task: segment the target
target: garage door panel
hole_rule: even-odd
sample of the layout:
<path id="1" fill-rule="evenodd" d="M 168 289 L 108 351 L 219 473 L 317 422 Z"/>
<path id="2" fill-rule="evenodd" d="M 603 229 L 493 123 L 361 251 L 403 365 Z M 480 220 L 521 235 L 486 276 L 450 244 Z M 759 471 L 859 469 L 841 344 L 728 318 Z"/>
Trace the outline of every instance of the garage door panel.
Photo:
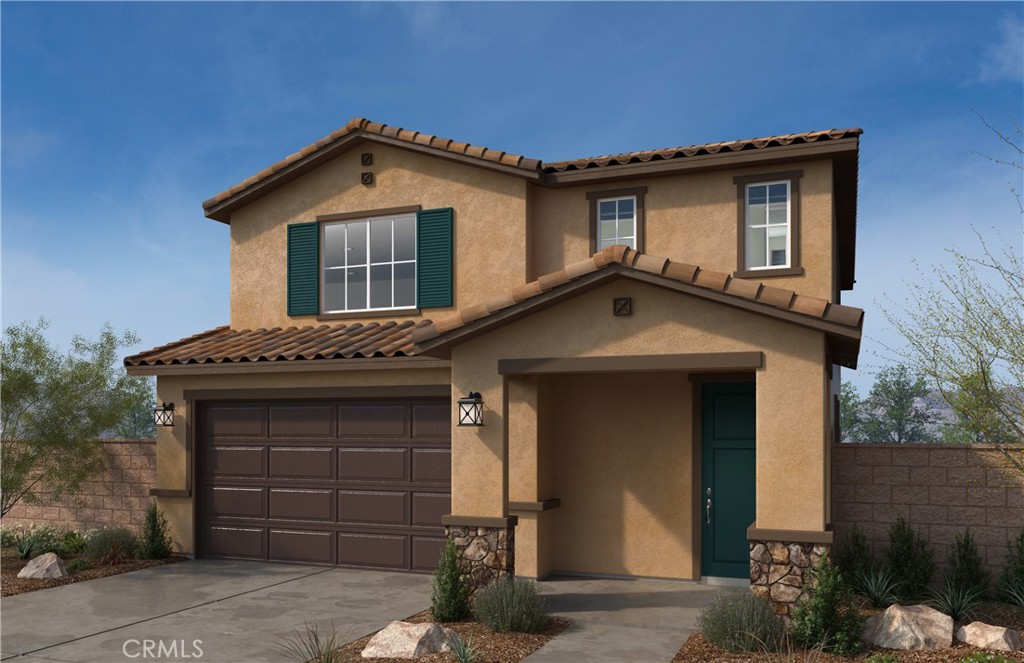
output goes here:
<path id="1" fill-rule="evenodd" d="M 204 539 L 204 553 L 209 556 L 235 557 L 253 559 L 266 559 L 265 528 L 249 527 L 214 526 L 206 528 Z"/>
<path id="2" fill-rule="evenodd" d="M 340 532 L 338 536 L 338 564 L 403 569 L 409 569 L 408 548 L 408 537 L 404 535 L 380 535 L 360 533 L 350 533 Z"/>
<path id="3" fill-rule="evenodd" d="M 266 423 L 266 408 L 262 406 L 248 405 L 214 405 L 206 408 L 203 420 L 204 424 L 204 437 L 207 441 L 235 437 L 266 437 L 267 430 Z"/>
<path id="4" fill-rule="evenodd" d="M 334 500 L 334 491 L 330 489 L 309 489 L 271 488 L 269 494 L 269 518 L 273 520 L 312 520 L 330 522 L 334 520 L 333 508 Z"/>
<path id="5" fill-rule="evenodd" d="M 317 564 L 334 564 L 334 549 L 335 533 L 328 531 L 296 530 L 292 529 L 287 530 L 271 529 L 269 533 L 269 557 L 274 560 L 298 562 Z"/>
<path id="6" fill-rule="evenodd" d="M 337 410 L 338 420 L 338 437 L 343 438 L 386 437 L 408 437 L 408 417 L 409 407 L 405 405 L 354 404 L 352 405 L 340 405 Z"/>
<path id="7" fill-rule="evenodd" d="M 415 448 L 412 451 L 412 481 L 417 482 L 434 482 L 450 484 L 451 480 L 451 449 Z"/>
<path id="8" fill-rule="evenodd" d="M 441 517 L 450 512 L 451 498 L 450 493 L 426 493 L 412 492 L 412 519 L 411 524 L 417 526 L 434 526 L 441 521 Z"/>
<path id="9" fill-rule="evenodd" d="M 266 477 L 266 447 L 246 446 L 217 446 L 207 446 L 204 467 L 207 475 L 217 477 L 231 477 L 262 478 Z"/>
<path id="10" fill-rule="evenodd" d="M 444 545 L 445 539 L 442 537 L 414 536 L 411 537 L 412 558 L 411 569 L 425 571 L 433 571 L 437 566 Z"/>
<path id="11" fill-rule="evenodd" d="M 436 437 L 451 438 L 451 408 L 446 404 L 417 404 L 412 406 L 413 426 L 412 434 L 413 438 L 430 437 Z"/>
<path id="12" fill-rule="evenodd" d="M 269 479 L 297 479 L 328 480 L 332 479 L 333 459 L 334 449 L 330 447 L 276 447 L 269 448 Z"/>
<path id="13" fill-rule="evenodd" d="M 404 491 L 374 491 L 338 490 L 338 522 L 373 523 L 388 525 L 408 525 L 408 493 Z"/>
<path id="14" fill-rule="evenodd" d="M 440 399 L 326 400 L 198 403 L 197 448 L 201 484 L 197 490 L 199 514 L 197 541 L 204 556 L 432 572 L 445 538 L 440 518 L 450 512 L 451 438 L 450 406 Z"/>
<path id="15" fill-rule="evenodd" d="M 265 507 L 266 503 L 266 487 L 243 487 L 213 486 L 206 491 L 204 506 L 205 513 L 215 517 L 252 518 L 266 519 L 267 515 Z"/>
<path id="16" fill-rule="evenodd" d="M 334 406 L 325 405 L 274 405 L 269 408 L 269 430 L 271 437 L 319 437 L 326 438 L 333 437 L 333 427 Z"/>
<path id="17" fill-rule="evenodd" d="M 369 481 L 408 481 L 408 449 L 404 448 L 338 448 L 338 480 Z"/>

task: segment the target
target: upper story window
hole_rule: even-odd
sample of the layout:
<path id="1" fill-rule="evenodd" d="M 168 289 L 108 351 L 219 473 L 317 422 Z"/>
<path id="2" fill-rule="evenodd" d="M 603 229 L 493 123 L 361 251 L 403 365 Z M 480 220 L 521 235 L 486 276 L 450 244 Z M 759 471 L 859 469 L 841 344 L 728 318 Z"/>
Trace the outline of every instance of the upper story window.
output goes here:
<path id="1" fill-rule="evenodd" d="M 771 267 L 789 267 L 790 247 L 790 185 L 788 181 L 757 184 L 746 185 L 746 268 L 750 270 Z"/>
<path id="2" fill-rule="evenodd" d="M 737 185 L 739 201 L 737 233 L 737 270 L 733 276 L 762 278 L 773 276 L 794 276 L 804 274 L 800 262 L 800 221 L 799 186 L 802 170 L 735 177 L 733 182 Z"/>
<path id="3" fill-rule="evenodd" d="M 644 197 L 647 187 L 635 187 L 628 189 L 588 192 L 586 195 L 590 202 L 591 254 L 613 245 L 625 245 L 639 251 L 644 251 Z"/>
<path id="4" fill-rule="evenodd" d="M 417 250 L 416 231 L 416 214 L 397 215 L 322 224 L 321 259 L 322 270 L 321 309 L 322 313 L 340 313 L 416 307 Z"/>

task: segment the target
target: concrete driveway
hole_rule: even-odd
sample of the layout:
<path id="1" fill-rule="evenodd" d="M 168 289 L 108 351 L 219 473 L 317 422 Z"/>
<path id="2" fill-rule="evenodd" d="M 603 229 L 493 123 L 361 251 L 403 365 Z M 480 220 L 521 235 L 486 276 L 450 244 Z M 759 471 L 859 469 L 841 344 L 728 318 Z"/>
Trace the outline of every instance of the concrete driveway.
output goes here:
<path id="1" fill-rule="evenodd" d="M 328 628 L 332 620 L 342 642 L 353 640 L 429 607 L 431 576 L 293 565 L 211 560 L 195 560 L 8 597 L 0 602 L 0 650 L 4 661 L 88 663 L 159 660 L 222 663 L 276 663 L 290 660 L 272 648 L 306 621 Z M 153 643 L 147 653 L 147 640 Z"/>
<path id="2" fill-rule="evenodd" d="M 525 660 L 529 663 L 571 663 L 594 662 L 625 663 L 668 663 L 696 627 L 696 620 L 702 608 L 718 593 L 728 589 L 689 582 L 636 579 L 610 579 L 558 577 L 540 582 L 540 591 L 546 599 L 553 614 L 573 619 L 574 624 Z"/>

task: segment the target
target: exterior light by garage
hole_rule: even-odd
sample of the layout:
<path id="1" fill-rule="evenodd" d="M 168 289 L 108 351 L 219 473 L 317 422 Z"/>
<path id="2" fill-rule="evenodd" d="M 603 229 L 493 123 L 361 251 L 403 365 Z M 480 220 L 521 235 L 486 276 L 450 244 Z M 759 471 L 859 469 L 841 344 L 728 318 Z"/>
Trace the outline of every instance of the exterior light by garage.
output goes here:
<path id="1" fill-rule="evenodd" d="M 155 425 L 159 427 L 173 427 L 174 402 L 170 403 L 163 403 L 155 408 L 153 411 Z"/>
<path id="2" fill-rule="evenodd" d="M 479 392 L 470 392 L 467 396 L 458 400 L 458 411 L 459 419 L 458 426 L 483 426 L 482 410 L 483 406 L 483 401 Z"/>

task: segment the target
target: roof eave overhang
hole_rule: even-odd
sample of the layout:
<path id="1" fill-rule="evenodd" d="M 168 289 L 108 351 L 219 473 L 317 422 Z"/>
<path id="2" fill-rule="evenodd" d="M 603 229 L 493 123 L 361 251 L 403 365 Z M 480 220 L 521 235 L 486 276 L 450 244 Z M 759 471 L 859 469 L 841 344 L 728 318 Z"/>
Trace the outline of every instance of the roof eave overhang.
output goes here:
<path id="1" fill-rule="evenodd" d="M 362 131 L 355 131 L 299 159 L 261 180 L 218 202 L 214 198 L 203 202 L 204 216 L 229 225 L 232 212 L 248 204 L 355 147 L 368 142 L 376 143 L 423 154 L 471 166 L 499 172 L 531 181 L 539 181 L 543 174 L 538 170 L 506 165 L 484 159 Z"/>
<path id="2" fill-rule="evenodd" d="M 615 278 L 627 278 L 749 311 L 761 315 L 817 330 L 826 334 L 834 361 L 844 367 L 855 368 L 860 344 L 861 330 L 789 311 L 782 311 L 771 306 L 644 272 L 617 265 L 610 266 L 556 287 L 537 296 L 496 312 L 440 335 L 416 344 L 415 355 L 451 359 L 451 348 L 510 323 L 521 319 L 583 293 Z"/>
<path id="3" fill-rule="evenodd" d="M 365 370 L 385 370 L 450 368 L 450 361 L 429 357 L 407 356 L 388 357 L 359 357 L 335 359 L 278 360 L 202 362 L 162 364 L 126 365 L 126 372 L 130 375 L 155 376 L 240 374 L 266 373 Z"/>

